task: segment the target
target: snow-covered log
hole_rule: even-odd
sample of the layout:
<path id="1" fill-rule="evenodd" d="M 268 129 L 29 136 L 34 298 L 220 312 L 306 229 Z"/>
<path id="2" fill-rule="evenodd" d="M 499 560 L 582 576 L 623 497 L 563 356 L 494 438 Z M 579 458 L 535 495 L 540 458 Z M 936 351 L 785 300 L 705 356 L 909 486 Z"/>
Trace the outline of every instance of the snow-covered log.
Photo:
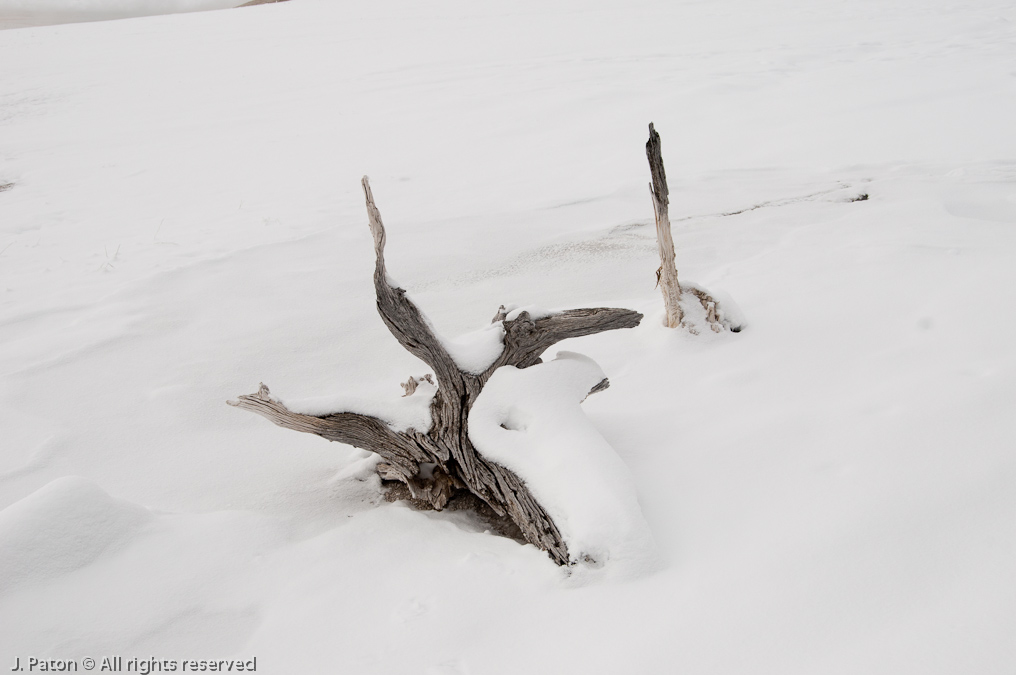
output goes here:
<path id="1" fill-rule="evenodd" d="M 280 426 L 372 451 L 383 458 L 378 470 L 384 479 L 405 482 L 413 497 L 441 510 L 456 491 L 467 490 L 485 502 L 500 516 L 507 516 L 519 527 L 526 540 L 547 552 L 558 565 L 575 561 L 558 526 L 518 474 L 478 452 L 471 441 L 467 421 L 472 406 L 495 371 L 507 365 L 522 369 L 541 363 L 541 354 L 561 340 L 638 325 L 643 315 L 630 309 L 596 308 L 534 314 L 524 310 L 506 311 L 503 305 L 495 316 L 492 329 L 500 331 L 501 350 L 481 368 L 465 368 L 452 356 L 453 349 L 435 333 L 429 321 L 401 288 L 394 285 L 388 277 L 384 257 L 386 233 L 366 176 L 362 182 L 376 256 L 374 283 L 379 314 L 401 346 L 432 368 L 437 389 L 430 387 L 430 428 L 403 428 L 389 419 L 348 408 L 324 414 L 319 410 L 301 412 L 275 398 L 263 384 L 257 393 L 240 397 L 230 404 L 261 415 Z M 416 391 L 425 379 L 412 378 L 404 386 L 408 396 L 420 396 Z M 605 389 L 609 384 L 605 378 L 591 385 L 589 394 Z"/>

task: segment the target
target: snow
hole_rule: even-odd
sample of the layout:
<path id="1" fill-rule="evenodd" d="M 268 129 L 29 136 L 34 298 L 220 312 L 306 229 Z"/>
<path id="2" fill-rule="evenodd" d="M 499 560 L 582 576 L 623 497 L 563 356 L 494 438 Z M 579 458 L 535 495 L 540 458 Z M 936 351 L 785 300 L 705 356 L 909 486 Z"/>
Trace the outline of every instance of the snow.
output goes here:
<path id="1" fill-rule="evenodd" d="M 425 433 L 431 427 L 430 404 L 437 390 L 436 386 L 426 381 L 421 381 L 414 394 L 395 399 L 371 399 L 348 395 L 333 395 L 293 400 L 278 399 L 292 412 L 315 416 L 322 416 L 344 412 L 357 413 L 372 416 L 382 420 L 395 431 L 405 431 L 412 429 Z"/>
<path id="2" fill-rule="evenodd" d="M 743 311 L 730 294 L 720 289 L 712 288 L 708 289 L 692 281 L 683 279 L 679 282 L 683 291 L 697 290 L 706 294 L 714 300 L 717 317 L 721 324 L 736 332 L 746 328 L 748 323 Z M 708 322 L 705 318 L 705 311 L 697 297 L 690 294 L 686 295 L 682 294 L 681 305 L 685 315 L 692 313 L 696 315 L 701 314 L 703 318 L 694 322 L 695 326 L 704 329 L 708 326 Z M 666 323 L 666 318 L 664 314 L 662 322 Z"/>
<path id="3" fill-rule="evenodd" d="M 113 499 L 92 482 L 77 477 L 64 477 L 55 480 L 0 512 L 0 592 L 26 584 L 60 576 L 86 566 L 105 552 L 114 548 L 151 517 L 147 510 L 129 503 Z"/>
<path id="4" fill-rule="evenodd" d="M 463 334 L 453 338 L 449 338 L 438 335 L 439 340 L 458 367 L 463 371 L 474 374 L 483 373 L 502 354 L 503 348 L 504 328 L 502 323 L 498 322 L 484 327 L 478 330 Z"/>
<path id="5" fill-rule="evenodd" d="M 243 4 L 243 0 L 0 0 L 0 30 L 45 25 L 95 21 L 230 8 Z"/>
<path id="6" fill-rule="evenodd" d="M 1011 307 L 1016 306 L 1016 135 L 1012 134 L 1016 19 L 1011 3 L 896 0 L 837 3 L 714 1 L 431 3 L 296 0 L 262 7 L 0 31 L 0 101 L 0 198 L 0 664 L 33 654 L 54 657 L 257 658 L 261 673 L 482 673 L 1008 673 L 1016 659 L 1016 458 L 1016 364 Z M 470 514 L 422 512 L 381 501 L 372 458 L 357 450 L 286 430 L 224 404 L 264 382 L 288 400 L 327 394 L 393 402 L 407 377 L 427 372 L 388 333 L 374 309 L 372 245 L 359 180 L 367 173 L 387 228 L 387 265 L 445 336 L 483 328 L 507 298 L 548 308 L 626 306 L 646 314 L 641 326 L 561 344 L 597 361 L 612 387 L 584 401 L 569 430 L 602 437 L 624 463 L 655 546 L 651 564 L 627 566 L 615 544 L 602 567 L 557 568 L 537 549 L 492 534 Z M 650 120 L 663 137 L 679 276 L 729 293 L 750 322 L 743 332 L 693 335 L 663 328 L 645 142 Z"/>
<path id="7" fill-rule="evenodd" d="M 512 321 L 518 318 L 522 312 L 527 312 L 533 321 L 551 316 L 556 312 L 533 305 L 517 306 L 506 306 L 506 312 L 505 320 Z"/>
<path id="8" fill-rule="evenodd" d="M 450 338 L 443 335 L 431 325 L 432 330 L 457 366 L 463 371 L 474 374 L 480 374 L 486 371 L 497 359 L 504 350 L 504 323 L 499 321 L 475 330 Z M 532 319 L 544 318 L 554 313 L 532 305 L 517 308 L 513 304 L 507 306 L 506 320 L 514 320 L 524 311 L 530 311 Z"/>
<path id="9" fill-rule="evenodd" d="M 469 437 L 480 453 L 518 474 L 554 520 L 568 546 L 572 561 L 620 568 L 622 560 L 627 568 L 648 564 L 652 551 L 652 536 L 640 510 L 633 480 L 626 466 L 579 408 L 591 389 L 606 377 L 594 360 L 577 353 L 562 351 L 552 360 L 526 369 L 504 366 L 494 372 L 469 413 Z"/>

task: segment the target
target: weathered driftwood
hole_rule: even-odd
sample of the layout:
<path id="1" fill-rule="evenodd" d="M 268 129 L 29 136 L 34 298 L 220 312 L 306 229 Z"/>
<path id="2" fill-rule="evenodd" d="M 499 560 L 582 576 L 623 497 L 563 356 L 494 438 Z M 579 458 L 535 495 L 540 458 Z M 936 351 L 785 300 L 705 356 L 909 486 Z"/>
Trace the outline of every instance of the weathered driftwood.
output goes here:
<path id="1" fill-rule="evenodd" d="M 661 139 L 651 122 L 649 128 L 650 134 L 646 149 L 652 177 L 650 188 L 652 196 L 661 265 L 658 271 L 659 286 L 663 295 L 667 323 L 668 327 L 675 328 L 681 325 L 684 316 L 680 305 L 681 289 L 675 262 L 675 250 L 671 232 L 671 226 L 669 218 L 669 191 L 662 156 Z"/>
<path id="2" fill-rule="evenodd" d="M 653 202 L 661 266 L 657 272 L 658 284 L 663 295 L 668 328 L 683 326 L 696 333 L 695 327 L 685 324 L 680 301 L 684 290 L 679 283 L 675 260 L 675 250 L 669 217 L 669 193 L 662 155 L 661 138 L 651 122 L 646 150 L 652 178 L 650 188 Z M 721 332 L 724 326 L 719 317 L 717 303 L 709 294 L 699 288 L 689 288 L 688 291 L 695 296 L 706 311 L 706 320 L 714 332 Z"/>
<path id="3" fill-rule="evenodd" d="M 643 315 L 631 310 L 610 308 L 575 309 L 534 320 L 525 310 L 510 320 L 502 305 L 493 321 L 504 323 L 504 346 L 501 354 L 482 374 L 469 373 L 459 369 L 417 306 L 387 276 L 384 255 L 386 233 L 366 176 L 362 181 L 376 256 L 374 280 L 379 315 L 400 344 L 432 369 L 438 386 L 430 408 L 432 423 L 428 430 L 395 431 L 384 422 L 368 415 L 344 412 L 317 417 L 292 412 L 273 397 L 264 385 L 254 394 L 239 397 L 232 405 L 261 415 L 280 426 L 376 452 L 383 460 L 377 469 L 382 478 L 404 482 L 413 496 L 441 510 L 456 491 L 466 489 L 491 507 L 498 515 L 511 517 L 527 541 L 548 552 L 558 565 L 569 563 L 569 552 L 556 525 L 517 474 L 479 455 L 468 437 L 468 412 L 488 379 L 501 366 L 529 367 L 540 362 L 543 351 L 562 340 L 638 325 Z M 414 378 L 403 384 L 407 396 L 413 393 L 421 380 Z M 603 391 L 609 384 L 605 378 L 589 392 Z"/>

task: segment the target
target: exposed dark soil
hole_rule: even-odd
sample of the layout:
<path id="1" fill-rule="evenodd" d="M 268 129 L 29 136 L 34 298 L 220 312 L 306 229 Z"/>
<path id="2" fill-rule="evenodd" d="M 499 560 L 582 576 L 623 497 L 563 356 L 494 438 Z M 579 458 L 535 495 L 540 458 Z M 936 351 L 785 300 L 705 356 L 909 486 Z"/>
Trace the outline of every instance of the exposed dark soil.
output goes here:
<path id="1" fill-rule="evenodd" d="M 460 490 L 450 498 L 443 511 L 453 512 L 460 511 L 468 511 L 493 533 L 516 541 L 525 545 L 526 541 L 523 534 L 516 524 L 508 516 L 498 516 L 485 502 L 466 490 Z M 406 484 L 398 481 L 383 481 L 381 482 L 383 498 L 388 502 L 405 501 L 418 510 L 434 510 L 430 503 L 423 500 L 413 499 Z"/>

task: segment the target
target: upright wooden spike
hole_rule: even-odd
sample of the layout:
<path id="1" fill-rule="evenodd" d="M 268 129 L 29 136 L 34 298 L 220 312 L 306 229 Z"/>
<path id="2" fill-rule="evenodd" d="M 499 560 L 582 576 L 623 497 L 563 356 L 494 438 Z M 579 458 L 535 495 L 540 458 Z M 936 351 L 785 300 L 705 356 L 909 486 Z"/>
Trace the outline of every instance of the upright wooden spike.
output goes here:
<path id="1" fill-rule="evenodd" d="M 645 148 L 651 171 L 652 181 L 650 186 L 653 202 L 661 266 L 658 274 L 659 284 L 664 300 L 668 327 L 675 328 L 680 326 L 683 320 L 683 314 L 679 303 L 681 292 L 675 261 L 675 249 L 672 237 L 669 216 L 669 191 L 662 156 L 660 135 L 655 130 L 653 123 L 649 123 L 650 136 Z"/>

